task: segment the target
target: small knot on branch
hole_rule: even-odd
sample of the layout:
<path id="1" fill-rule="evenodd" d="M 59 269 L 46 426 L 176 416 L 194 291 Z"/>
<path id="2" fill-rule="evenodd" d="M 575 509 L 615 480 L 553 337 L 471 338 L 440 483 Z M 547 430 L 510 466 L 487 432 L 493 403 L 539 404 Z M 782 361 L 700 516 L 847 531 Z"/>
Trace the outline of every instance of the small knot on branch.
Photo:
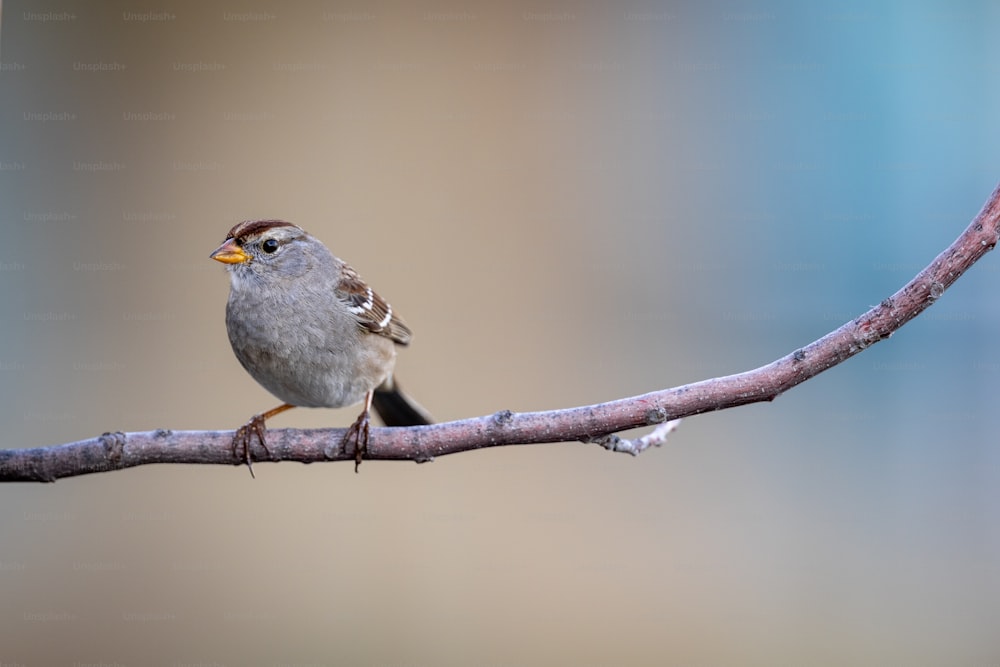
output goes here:
<path id="1" fill-rule="evenodd" d="M 509 410 L 502 410 L 495 413 L 492 417 L 495 424 L 502 427 L 509 425 L 512 421 L 514 417 L 514 413 Z"/>
<path id="2" fill-rule="evenodd" d="M 114 464 L 120 463 L 123 455 L 123 450 L 127 440 L 127 436 L 122 432 L 104 432 L 99 438 L 108 460 Z"/>
<path id="3" fill-rule="evenodd" d="M 889 335 L 883 336 L 875 325 L 871 317 L 871 312 L 862 317 L 855 320 L 855 334 L 854 339 L 860 349 L 864 349 L 878 342 Z"/>
<path id="4" fill-rule="evenodd" d="M 666 410 L 661 407 L 656 407 L 647 411 L 645 415 L 646 423 L 650 425 L 663 423 L 668 417 Z"/>

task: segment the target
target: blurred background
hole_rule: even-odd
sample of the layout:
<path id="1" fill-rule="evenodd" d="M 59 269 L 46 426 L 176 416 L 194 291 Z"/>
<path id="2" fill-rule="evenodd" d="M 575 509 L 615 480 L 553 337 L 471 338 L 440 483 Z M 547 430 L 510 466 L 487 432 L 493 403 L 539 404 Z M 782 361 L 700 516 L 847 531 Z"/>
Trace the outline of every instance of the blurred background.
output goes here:
<path id="1" fill-rule="evenodd" d="M 397 368 L 402 384 L 440 420 L 595 403 L 757 367 L 817 338 L 894 292 L 962 232 L 1000 179 L 998 7 L 993 3 L 665 3 L 255 2 L 164 2 L 4 2 L 0 37 L 0 391 L 6 448 L 52 445 L 115 430 L 232 429 L 276 401 L 246 375 L 231 353 L 223 322 L 228 276 L 208 255 L 237 220 L 275 216 L 300 223 L 360 270 L 416 331 Z M 988 254 L 931 309 L 886 341 L 770 403 L 687 419 L 667 446 L 633 459 L 580 443 L 504 448 L 440 458 L 432 464 L 388 463 L 256 466 L 256 481 L 241 467 L 158 466 L 64 480 L 52 485 L 0 485 L 0 664 L 232 665 L 994 664 L 1000 661 L 1000 452 L 996 437 L 998 257 Z M 358 410 L 295 410 L 274 420 L 276 427 L 347 426 Z"/>

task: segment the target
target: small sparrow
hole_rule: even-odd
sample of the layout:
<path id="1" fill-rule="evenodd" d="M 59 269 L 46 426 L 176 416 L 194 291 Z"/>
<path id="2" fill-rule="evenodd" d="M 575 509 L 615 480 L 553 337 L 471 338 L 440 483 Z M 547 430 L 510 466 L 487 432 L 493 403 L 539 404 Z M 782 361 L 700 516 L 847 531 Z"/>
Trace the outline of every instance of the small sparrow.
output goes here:
<path id="1" fill-rule="evenodd" d="M 294 224 L 278 220 L 256 220 L 237 223 L 209 258 L 226 264 L 232 282 L 226 310 L 227 333 L 235 355 L 249 374 L 283 404 L 254 416 L 234 434 L 234 455 L 241 453 L 253 476 L 250 443 L 254 434 L 266 451 L 265 420 L 294 407 L 342 407 L 364 402 L 364 409 L 345 435 L 344 443 L 354 440 L 356 471 L 366 450 L 369 436 L 369 411 L 373 406 L 387 426 L 406 426 L 432 423 L 426 412 L 401 392 L 393 377 L 397 345 L 406 346 L 413 335 L 391 306 L 360 278 L 356 271 L 331 253 L 324 244 Z"/>

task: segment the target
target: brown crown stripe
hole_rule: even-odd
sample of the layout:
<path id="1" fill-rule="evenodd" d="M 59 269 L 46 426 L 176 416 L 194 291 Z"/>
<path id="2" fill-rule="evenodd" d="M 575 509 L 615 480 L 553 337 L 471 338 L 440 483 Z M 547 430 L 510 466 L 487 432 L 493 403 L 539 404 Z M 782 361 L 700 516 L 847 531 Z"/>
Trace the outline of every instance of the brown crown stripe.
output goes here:
<path id="1" fill-rule="evenodd" d="M 256 235 L 261 233 L 268 229 L 279 227 L 298 227 L 292 223 L 280 220 L 249 220 L 238 223 L 228 233 L 227 239 L 239 238 Z"/>

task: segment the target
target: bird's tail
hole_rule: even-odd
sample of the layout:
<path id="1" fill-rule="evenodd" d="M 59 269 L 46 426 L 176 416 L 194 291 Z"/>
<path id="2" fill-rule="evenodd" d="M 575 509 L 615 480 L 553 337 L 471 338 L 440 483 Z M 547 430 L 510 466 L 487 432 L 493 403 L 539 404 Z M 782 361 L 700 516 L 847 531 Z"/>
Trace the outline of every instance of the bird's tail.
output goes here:
<path id="1" fill-rule="evenodd" d="M 379 387 L 374 390 L 372 404 L 385 426 L 408 426 L 427 425 L 434 422 L 425 409 L 414 401 L 401 391 L 399 385 L 391 377 Z"/>

